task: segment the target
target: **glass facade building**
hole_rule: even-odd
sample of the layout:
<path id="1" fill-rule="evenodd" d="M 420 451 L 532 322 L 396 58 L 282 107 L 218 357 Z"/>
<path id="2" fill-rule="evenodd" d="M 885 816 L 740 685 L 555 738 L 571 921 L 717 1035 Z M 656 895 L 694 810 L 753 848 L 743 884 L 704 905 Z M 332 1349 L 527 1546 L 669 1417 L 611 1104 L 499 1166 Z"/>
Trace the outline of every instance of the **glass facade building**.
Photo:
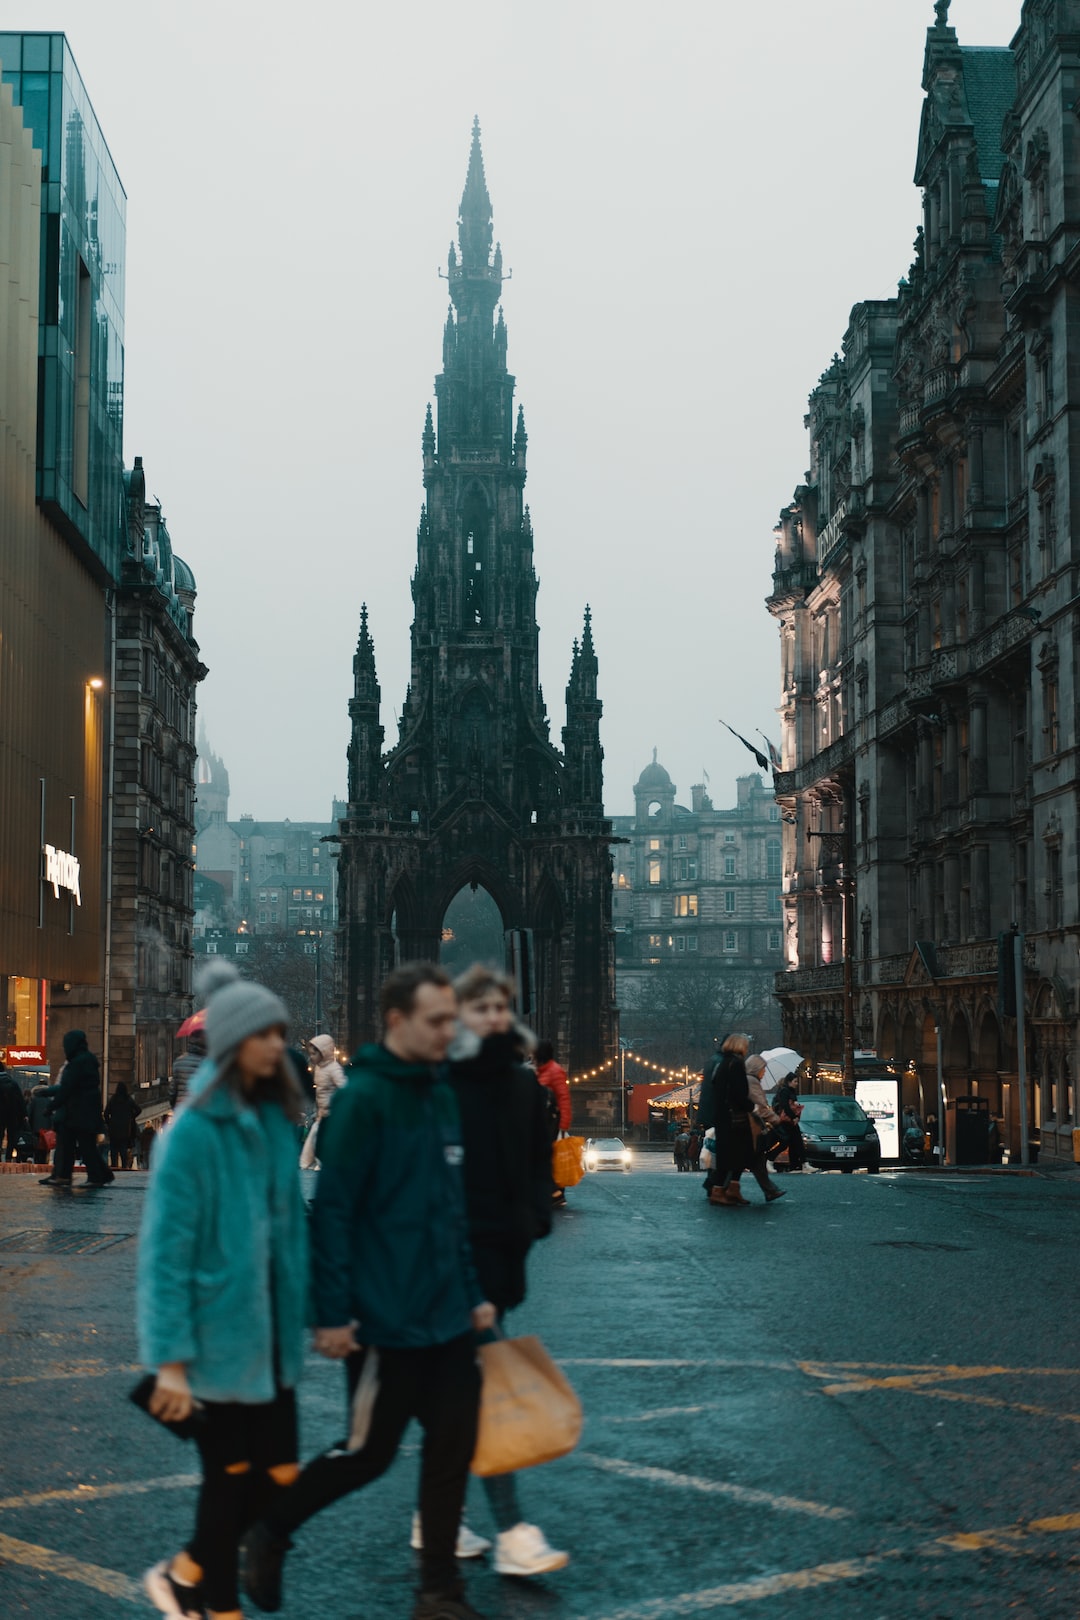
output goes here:
<path id="1" fill-rule="evenodd" d="M 123 465 L 122 461 L 126 196 L 64 34 L 0 32 L 0 69 L 42 158 L 37 495 L 43 510 L 96 573 L 118 579 L 123 539 Z"/>

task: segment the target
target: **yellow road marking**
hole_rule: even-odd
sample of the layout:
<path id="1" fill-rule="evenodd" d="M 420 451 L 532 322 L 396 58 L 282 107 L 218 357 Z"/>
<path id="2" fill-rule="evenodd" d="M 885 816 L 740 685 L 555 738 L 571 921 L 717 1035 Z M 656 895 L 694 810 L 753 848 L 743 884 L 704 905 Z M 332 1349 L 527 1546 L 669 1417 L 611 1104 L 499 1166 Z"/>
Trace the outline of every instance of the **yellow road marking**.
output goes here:
<path id="1" fill-rule="evenodd" d="M 889 1373 L 882 1377 L 854 1376 L 870 1364 L 848 1363 L 829 1364 L 804 1362 L 799 1367 L 805 1374 L 819 1380 L 834 1379 L 839 1371 L 842 1375 L 840 1381 L 823 1383 L 821 1393 L 836 1396 L 882 1390 L 920 1395 L 929 1398 L 1015 1411 L 1067 1423 L 1080 1424 L 1080 1414 L 1030 1403 L 942 1388 L 942 1384 L 999 1377 L 1045 1378 L 1080 1377 L 1080 1369 L 1058 1368 L 1012 1368 L 996 1365 L 963 1367 L 954 1365 L 903 1371 L 889 1370 L 888 1364 L 879 1364 L 877 1370 Z"/>
<path id="2" fill-rule="evenodd" d="M 90 1588 L 116 1599 L 133 1602 L 145 1602 L 145 1595 L 139 1582 L 119 1572 L 77 1559 L 49 1548 L 0 1534 L 0 1558 L 47 1575 L 62 1578 Z"/>
<path id="3" fill-rule="evenodd" d="M 604 1471 L 671 1487 L 691 1490 L 707 1494 L 719 1494 L 748 1504 L 830 1520 L 846 1519 L 853 1516 L 851 1510 L 788 1496 L 773 1494 L 760 1489 L 678 1473 L 665 1469 L 586 1452 L 578 1452 L 580 1459 Z"/>
<path id="4" fill-rule="evenodd" d="M 91 1364 L 72 1367 L 50 1368 L 42 1372 L 24 1375 L 13 1375 L 0 1378 L 0 1386 L 6 1387 L 31 1384 L 46 1381 L 105 1377 L 115 1374 L 130 1374 L 143 1370 L 136 1364 L 125 1365 L 109 1364 Z"/>
<path id="5" fill-rule="evenodd" d="M 197 1486 L 201 1480 L 199 1474 L 181 1474 L 139 1481 L 117 1482 L 98 1485 L 84 1485 L 16 1496 L 0 1499 L 0 1511 L 15 1511 L 63 1501 L 88 1502 L 121 1496 L 143 1494 L 153 1491 L 179 1489 Z"/>

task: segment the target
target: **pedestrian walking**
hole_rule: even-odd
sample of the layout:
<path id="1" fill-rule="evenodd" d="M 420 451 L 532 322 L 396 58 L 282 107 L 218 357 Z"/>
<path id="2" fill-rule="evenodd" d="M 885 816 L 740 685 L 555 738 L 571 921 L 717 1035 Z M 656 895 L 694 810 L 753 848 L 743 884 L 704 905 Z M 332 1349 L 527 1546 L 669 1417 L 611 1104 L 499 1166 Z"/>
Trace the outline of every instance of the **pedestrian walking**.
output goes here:
<path id="1" fill-rule="evenodd" d="M 186 1051 L 174 1061 L 168 1094 L 169 1103 L 174 1110 L 180 1107 L 186 1097 L 191 1080 L 207 1057 L 207 1041 L 204 1028 L 192 1032 L 187 1038 Z"/>
<path id="2" fill-rule="evenodd" d="M 710 1084 L 703 1081 L 700 1108 L 700 1123 L 704 1130 L 711 1126 L 715 1129 L 715 1163 L 706 1176 L 706 1191 L 711 1203 L 725 1207 L 741 1206 L 747 1203 L 739 1188 L 740 1177 L 753 1163 L 754 1149 L 750 1119 L 749 1087 L 744 1061 L 750 1046 L 749 1035 L 729 1034 L 722 1042 L 719 1061 L 712 1069 Z"/>
<path id="3" fill-rule="evenodd" d="M 553 1044 L 548 1040 L 540 1040 L 535 1053 L 536 1079 L 550 1091 L 553 1107 L 552 1111 L 557 1114 L 557 1135 L 569 1134 L 572 1120 L 572 1106 L 567 1071 L 555 1061 Z M 553 1201 L 557 1206 L 566 1204 L 565 1188 L 554 1184 Z"/>
<path id="4" fill-rule="evenodd" d="M 349 1436 L 308 1463 L 297 1481 L 255 1524 L 244 1540 L 245 1588 L 258 1607 L 275 1612 L 281 1605 L 282 1566 L 294 1532 L 322 1508 L 378 1478 L 394 1460 L 409 1420 L 416 1417 L 425 1431 L 419 1492 L 423 1549 L 420 1586 L 412 1613 L 415 1620 L 475 1620 L 476 1612 L 466 1601 L 454 1552 L 475 1443 L 480 1387 L 474 1335 L 493 1326 L 496 1310 L 482 1295 L 468 1244 L 460 1119 L 453 1089 L 437 1072 L 446 1055 L 456 1023 L 456 999 L 447 973 L 431 962 L 403 965 L 388 976 L 380 992 L 383 1041 L 361 1048 L 348 1067 L 346 1086 L 337 1094 L 320 1141 L 321 1168 L 312 1209 L 313 1283 L 316 1350 L 345 1365 Z"/>
<path id="5" fill-rule="evenodd" d="M 786 1151 L 788 1163 L 787 1167 L 790 1172 L 801 1171 L 805 1163 L 805 1150 L 799 1120 L 803 1110 L 798 1098 L 798 1092 L 790 1077 L 781 1082 L 774 1092 L 771 1105 L 778 1117 L 783 1146 Z"/>
<path id="6" fill-rule="evenodd" d="M 33 1143 L 35 1163 L 45 1166 L 48 1162 L 49 1154 L 56 1145 L 56 1132 L 53 1125 L 51 1089 L 45 1080 L 40 1080 L 31 1090 L 27 1105 L 27 1120 Z"/>
<path id="7" fill-rule="evenodd" d="M 309 1045 L 314 1057 L 314 1085 L 316 1104 L 316 1117 L 305 1139 L 300 1159 L 300 1167 L 306 1169 L 318 1168 L 316 1153 L 318 1135 L 321 1124 L 329 1112 L 330 1105 L 337 1090 L 345 1084 L 346 1077 L 341 1065 L 337 1060 L 334 1039 L 328 1034 L 320 1034 L 313 1037 Z"/>
<path id="8" fill-rule="evenodd" d="M 455 980 L 460 1026 L 449 1052 L 449 1076 L 461 1115 L 466 1205 L 470 1240 L 482 1294 L 495 1306 L 499 1330 L 507 1312 L 525 1301 L 526 1263 L 531 1244 L 551 1233 L 552 1163 L 546 1092 L 524 1060 L 523 1030 L 515 1023 L 512 980 L 479 964 Z M 494 1567 L 502 1575 L 533 1576 L 565 1567 L 569 1554 L 551 1547 L 539 1526 L 523 1519 L 514 1474 L 486 1476 L 482 1482 L 496 1527 Z M 461 1524 L 458 1540 L 458 1557 L 478 1556 L 492 1545 Z M 415 1522 L 412 1545 L 422 1546 L 420 1524 Z"/>
<path id="9" fill-rule="evenodd" d="M 54 1187 L 71 1187 L 75 1162 L 80 1156 L 86 1170 L 87 1186 L 105 1186 L 115 1179 L 113 1171 L 107 1166 L 99 1150 L 98 1138 L 104 1131 L 100 1097 L 101 1089 L 98 1059 L 89 1049 L 86 1034 L 80 1030 L 70 1030 L 63 1036 L 63 1044 L 66 1060 L 56 1086 L 50 1089 L 57 1132 L 57 1143 L 52 1172 L 38 1184 Z"/>
<path id="10" fill-rule="evenodd" d="M 295 1388 L 303 1364 L 308 1275 L 306 1221 L 293 1143 L 301 1096 L 291 1069 L 284 1061 L 286 1010 L 277 997 L 221 961 L 203 972 L 208 1058 L 189 1083 L 185 1105 L 162 1138 L 148 1191 L 138 1255 L 137 1316 L 141 1360 L 158 1375 L 149 1411 L 164 1422 L 181 1422 L 197 1413 L 196 1437 L 203 1467 L 193 1535 L 182 1551 L 147 1570 L 143 1585 L 157 1609 L 180 1620 L 240 1620 L 237 1570 L 240 1536 L 299 1473 Z"/>
<path id="11" fill-rule="evenodd" d="M 690 1165 L 689 1149 L 690 1145 L 690 1132 L 684 1128 L 680 1128 L 674 1138 L 673 1145 L 673 1156 L 676 1170 L 680 1172 L 689 1171 Z"/>
<path id="12" fill-rule="evenodd" d="M 9 1160 L 16 1156 L 19 1138 L 26 1122 L 26 1103 L 23 1091 L 16 1078 L 0 1060 L 0 1160 Z"/>
<path id="13" fill-rule="evenodd" d="M 125 1081 L 119 1081 L 104 1111 L 104 1117 L 108 1130 L 110 1157 L 110 1168 L 127 1170 L 131 1169 L 133 1145 L 136 1134 L 136 1123 L 140 1110 L 129 1092 Z"/>
<path id="14" fill-rule="evenodd" d="M 764 1194 L 766 1202 L 773 1202 L 784 1196 L 785 1192 L 769 1177 L 766 1154 L 768 1141 L 779 1139 L 779 1119 L 766 1098 L 762 1084 L 762 1078 L 766 1070 L 765 1060 L 758 1053 L 745 1058 L 749 1103 L 760 1130 L 752 1126 L 754 1138 L 754 1152 L 750 1171 Z"/>

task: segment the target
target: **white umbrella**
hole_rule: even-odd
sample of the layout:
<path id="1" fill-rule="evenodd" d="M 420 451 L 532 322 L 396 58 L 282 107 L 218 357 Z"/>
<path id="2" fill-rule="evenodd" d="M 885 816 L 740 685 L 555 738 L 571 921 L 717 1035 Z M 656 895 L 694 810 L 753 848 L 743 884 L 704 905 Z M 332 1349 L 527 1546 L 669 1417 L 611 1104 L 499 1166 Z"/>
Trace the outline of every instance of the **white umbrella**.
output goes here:
<path id="1" fill-rule="evenodd" d="M 764 1089 L 772 1089 L 795 1072 L 804 1060 L 800 1054 L 790 1048 L 781 1047 L 760 1052 L 760 1056 L 766 1065 L 762 1079 Z"/>

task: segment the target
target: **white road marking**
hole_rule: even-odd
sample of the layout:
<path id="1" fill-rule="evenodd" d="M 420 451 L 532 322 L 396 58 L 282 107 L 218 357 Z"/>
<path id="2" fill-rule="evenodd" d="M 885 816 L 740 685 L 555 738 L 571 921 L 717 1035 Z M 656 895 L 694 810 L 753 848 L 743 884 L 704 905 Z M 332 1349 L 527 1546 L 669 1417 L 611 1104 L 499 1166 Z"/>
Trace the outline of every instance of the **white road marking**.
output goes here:
<path id="1" fill-rule="evenodd" d="M 799 1364 L 791 1360 L 718 1358 L 696 1359 L 664 1358 L 624 1358 L 558 1357 L 558 1365 L 565 1367 L 596 1367 L 610 1369 L 739 1368 L 774 1371 L 799 1371 Z"/>
<path id="2" fill-rule="evenodd" d="M 760 1489 L 678 1473 L 666 1469 L 633 1463 L 588 1452 L 578 1452 L 579 1459 L 606 1472 L 670 1487 L 723 1496 L 749 1505 L 766 1507 L 783 1512 L 792 1512 L 827 1520 L 847 1519 L 853 1516 L 852 1510 L 828 1505 L 784 1495 L 776 1495 Z"/>
<path id="3" fill-rule="evenodd" d="M 581 1620 L 673 1620 L 677 1617 L 774 1597 L 793 1591 L 805 1591 L 847 1580 L 857 1580 L 877 1570 L 890 1558 L 896 1558 L 896 1552 L 883 1555 L 823 1564 L 800 1570 L 736 1582 L 673 1597 L 651 1600 L 598 1616 L 594 1614 Z"/>
<path id="4" fill-rule="evenodd" d="M 141 1584 L 126 1575 L 70 1556 L 58 1551 L 0 1534 L 0 1559 L 29 1568 L 52 1577 L 58 1577 L 95 1590 L 115 1599 L 146 1605 L 147 1600 Z"/>
<path id="5" fill-rule="evenodd" d="M 696 1405 L 664 1407 L 628 1415 L 614 1415 L 592 1420 L 616 1424 L 642 1423 L 686 1415 L 696 1415 L 707 1411 L 720 1410 L 723 1404 L 718 1401 Z"/>

